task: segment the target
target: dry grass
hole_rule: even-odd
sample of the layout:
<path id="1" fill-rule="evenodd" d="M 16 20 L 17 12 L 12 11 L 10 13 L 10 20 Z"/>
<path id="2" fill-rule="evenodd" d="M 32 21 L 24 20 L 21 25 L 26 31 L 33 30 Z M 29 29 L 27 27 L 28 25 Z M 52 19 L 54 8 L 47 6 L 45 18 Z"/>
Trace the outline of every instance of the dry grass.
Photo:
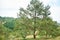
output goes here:
<path id="1" fill-rule="evenodd" d="M 28 35 L 26 38 L 26 40 L 60 40 L 60 36 L 55 38 L 47 38 L 43 37 L 41 38 L 37 37 L 36 39 L 33 39 L 33 35 Z M 19 37 L 20 38 L 16 38 L 13 40 L 23 40 L 23 39 Z"/>

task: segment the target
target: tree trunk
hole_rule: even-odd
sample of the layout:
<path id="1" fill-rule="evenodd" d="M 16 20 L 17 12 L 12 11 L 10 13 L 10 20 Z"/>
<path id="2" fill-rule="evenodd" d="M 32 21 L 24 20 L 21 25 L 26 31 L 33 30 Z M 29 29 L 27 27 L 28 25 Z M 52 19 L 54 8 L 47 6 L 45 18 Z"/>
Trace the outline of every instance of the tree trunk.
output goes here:
<path id="1" fill-rule="evenodd" d="M 46 33 L 46 37 L 47 39 L 47 35 Z"/>
<path id="2" fill-rule="evenodd" d="M 33 36 L 35 40 L 36 38 L 36 34 L 35 36 L 36 28 L 36 12 L 35 10 L 34 21 L 34 33 Z"/>
<path id="3" fill-rule="evenodd" d="M 34 39 L 36 39 L 35 28 L 34 29 L 34 34 L 33 35 Z"/>
<path id="4" fill-rule="evenodd" d="M 36 39 L 36 35 L 35 34 L 33 35 L 34 39 Z"/>

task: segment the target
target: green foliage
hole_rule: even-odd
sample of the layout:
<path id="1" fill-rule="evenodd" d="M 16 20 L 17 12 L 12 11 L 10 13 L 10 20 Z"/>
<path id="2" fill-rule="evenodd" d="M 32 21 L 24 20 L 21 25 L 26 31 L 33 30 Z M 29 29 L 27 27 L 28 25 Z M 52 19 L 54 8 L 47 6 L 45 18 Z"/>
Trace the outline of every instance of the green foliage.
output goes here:
<path id="1" fill-rule="evenodd" d="M 13 29 L 15 24 L 14 25 L 14 20 L 10 20 L 10 21 L 5 23 L 4 26 L 10 29 Z"/>
<path id="2" fill-rule="evenodd" d="M 40 35 L 47 35 L 45 36 L 49 35 L 50 36 L 51 34 L 52 38 L 54 36 L 56 36 L 57 32 L 58 29 L 56 28 L 60 27 L 56 24 L 58 23 L 54 21 L 48 16 L 51 14 L 49 10 L 50 8 L 50 6 L 49 5 L 45 6 L 44 7 L 43 3 L 38 1 L 39 0 L 31 0 L 30 4 L 28 5 L 26 9 L 20 8 L 19 16 L 16 21 L 16 29 L 14 30 L 18 29 L 16 30 L 20 30 L 21 33 L 19 33 L 23 36 L 24 35 L 29 35 L 26 33 L 31 33 L 35 38 L 36 36 L 37 35 L 41 33 L 45 33 Z M 39 33 L 36 33 L 37 30 Z M 54 34 L 54 35 L 53 36 L 53 34 Z"/>
<path id="3" fill-rule="evenodd" d="M 41 24 L 43 28 L 42 28 L 46 32 L 46 35 L 51 35 L 54 36 L 55 34 L 57 34 L 56 32 L 58 32 L 57 30 L 59 29 L 57 29 L 58 27 L 57 23 L 51 20 L 44 20 L 43 23 Z M 43 24 L 43 25 L 42 24 Z"/>
<path id="4" fill-rule="evenodd" d="M 20 11 L 18 15 L 18 18 L 5 17 L 1 17 L 0 15 L 0 40 L 8 40 L 12 39 L 15 40 L 15 38 L 21 38 L 22 36 L 23 40 L 26 40 L 26 37 L 29 35 L 33 35 L 34 38 L 37 38 L 35 37 L 39 35 L 45 37 L 43 36 L 49 37 L 47 36 L 51 37 L 56 38 L 54 37 L 60 36 L 60 24 L 59 24 L 55 21 L 54 21 L 48 16 L 51 14 L 49 10 L 50 8 L 50 6 L 49 5 L 45 6 L 44 5 L 43 3 L 37 0 L 31 0 L 30 4 L 28 5 L 26 9 L 20 8 Z M 34 40 L 36 39 L 31 39 Z M 37 40 L 39 40 L 38 38 Z M 30 40 L 30 39 L 29 38 L 29 40 Z"/>
<path id="5" fill-rule="evenodd" d="M 14 31 L 17 32 L 18 32 L 18 33 L 21 37 L 26 38 L 26 37 L 28 33 L 26 32 L 28 32 L 27 28 L 28 30 L 27 25 L 24 25 L 24 21 L 21 21 L 24 19 L 16 19 L 16 21 Z"/>
<path id="6" fill-rule="evenodd" d="M 49 15 L 50 13 L 49 9 L 50 7 L 49 6 L 46 6 L 44 7 L 43 3 L 38 1 L 38 0 L 32 0 L 26 9 L 20 8 L 20 13 L 19 14 L 20 19 L 23 19 L 19 21 L 20 23 L 19 25 L 22 25 L 20 27 L 22 26 L 23 27 L 23 29 L 27 28 L 27 30 L 29 30 L 30 33 L 32 31 L 32 34 L 34 36 L 34 39 L 36 37 L 36 31 L 38 31 L 43 28 L 43 29 L 46 29 L 46 27 L 43 27 L 43 26 L 47 26 L 47 24 L 46 23 L 47 22 L 47 19 L 46 18 L 48 18 Z M 42 23 L 41 22 L 40 20 L 44 20 L 44 21 L 42 21 Z M 24 29 L 23 32 L 26 32 Z M 42 23 L 44 24 L 42 25 Z M 46 20 L 46 22 L 45 21 Z M 22 21 L 20 22 L 20 21 Z M 45 20 L 44 19 L 45 19 Z M 21 23 L 22 22 L 22 23 Z M 18 24 L 18 23 L 17 23 Z M 42 25 L 42 26 L 41 25 Z M 24 27 L 23 26 L 24 26 Z M 41 28 L 42 27 L 42 28 Z M 28 31 L 27 32 L 28 32 Z"/>
<path id="7" fill-rule="evenodd" d="M 0 20 L 0 40 L 8 40 L 9 34 L 11 31 L 11 30 L 4 26 L 5 22 L 6 21 L 4 17 L 1 17 Z"/>

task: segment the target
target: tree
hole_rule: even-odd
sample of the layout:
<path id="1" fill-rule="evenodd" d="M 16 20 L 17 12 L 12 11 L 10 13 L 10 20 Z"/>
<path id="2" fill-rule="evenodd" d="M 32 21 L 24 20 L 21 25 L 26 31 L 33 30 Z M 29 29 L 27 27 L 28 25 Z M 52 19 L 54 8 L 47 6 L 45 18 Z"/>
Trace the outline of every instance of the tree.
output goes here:
<path id="1" fill-rule="evenodd" d="M 10 32 L 11 32 L 11 30 L 5 27 L 4 24 L 4 20 L 5 22 L 4 17 L 0 17 L 0 40 L 7 40 Z"/>
<path id="2" fill-rule="evenodd" d="M 38 19 L 42 19 L 48 17 L 48 15 L 50 15 L 49 7 L 50 8 L 49 6 L 44 7 L 43 3 L 37 0 L 32 0 L 28 6 L 26 10 L 22 8 L 20 8 L 20 15 L 19 13 L 20 18 L 24 17 L 28 17 L 26 18 L 31 20 L 32 20 L 31 24 L 32 23 L 30 27 L 29 28 L 31 28 L 31 26 L 33 26 L 32 29 L 33 29 L 33 33 L 34 39 L 36 38 L 36 34 L 35 33 L 37 29 L 39 26 L 38 27 L 36 26 L 37 22 Z M 29 21 L 28 19 L 27 21 Z M 29 17 L 30 17 L 31 18 L 29 18 Z M 25 19 L 25 21 L 26 21 L 26 20 Z M 33 24 L 34 25 L 32 25 L 32 24 Z"/>
<path id="3" fill-rule="evenodd" d="M 4 26 L 12 30 L 13 30 L 15 24 L 14 23 L 15 20 L 9 20 L 11 21 L 6 21 L 6 23 L 4 23 Z"/>
<path id="4" fill-rule="evenodd" d="M 5 35 L 4 36 L 5 33 L 4 29 L 5 29 L 2 24 L 2 21 L 0 19 L 0 40 L 4 40 L 5 38 L 4 39 Z"/>

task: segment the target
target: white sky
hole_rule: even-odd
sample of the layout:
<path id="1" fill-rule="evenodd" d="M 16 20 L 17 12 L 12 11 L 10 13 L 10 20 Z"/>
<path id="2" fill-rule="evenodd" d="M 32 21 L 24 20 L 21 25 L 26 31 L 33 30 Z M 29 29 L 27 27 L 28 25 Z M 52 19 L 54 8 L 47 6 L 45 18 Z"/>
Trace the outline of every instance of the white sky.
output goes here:
<path id="1" fill-rule="evenodd" d="M 17 17 L 17 13 L 19 12 L 19 8 L 21 7 L 26 8 L 28 4 L 30 1 L 31 0 L 0 0 L 0 16 L 4 16 L 13 17 Z M 48 4 L 52 7 L 50 9 L 51 13 L 51 17 L 54 18 L 52 19 L 57 21 L 60 22 L 60 14 L 59 16 L 60 10 L 60 3 L 59 2 L 60 0 L 39 0 L 42 1 L 45 5 L 49 5 Z"/>

